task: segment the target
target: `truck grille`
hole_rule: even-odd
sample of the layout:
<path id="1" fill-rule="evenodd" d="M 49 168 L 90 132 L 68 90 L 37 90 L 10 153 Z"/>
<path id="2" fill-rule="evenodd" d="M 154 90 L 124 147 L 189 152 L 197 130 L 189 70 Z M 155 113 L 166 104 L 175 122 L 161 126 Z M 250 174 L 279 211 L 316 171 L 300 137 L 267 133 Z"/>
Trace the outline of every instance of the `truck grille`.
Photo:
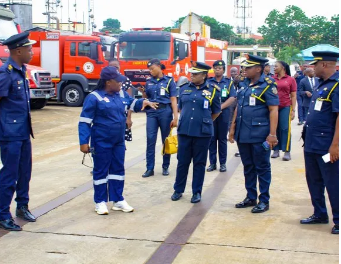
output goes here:
<path id="1" fill-rule="evenodd" d="M 53 86 L 52 80 L 50 72 L 44 72 L 38 71 L 34 74 L 35 80 L 36 78 L 38 88 L 48 88 Z"/>
<path id="2" fill-rule="evenodd" d="M 147 70 L 126 70 L 125 72 L 125 76 L 129 78 L 132 82 L 145 82 L 146 80 L 147 79 L 151 77 L 150 72 Z"/>

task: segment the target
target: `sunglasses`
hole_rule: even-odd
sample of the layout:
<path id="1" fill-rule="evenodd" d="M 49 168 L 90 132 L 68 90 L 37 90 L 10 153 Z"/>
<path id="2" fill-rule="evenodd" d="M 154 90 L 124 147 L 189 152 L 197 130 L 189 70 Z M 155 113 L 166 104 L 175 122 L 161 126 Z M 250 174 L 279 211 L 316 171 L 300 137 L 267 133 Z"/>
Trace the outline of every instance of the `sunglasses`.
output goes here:
<path id="1" fill-rule="evenodd" d="M 93 161 L 91 155 L 89 154 L 91 154 L 95 155 L 94 148 L 90 148 L 90 153 L 84 153 L 82 161 L 82 165 L 89 168 L 93 168 Z M 92 165 L 86 165 L 88 164 L 85 164 L 89 162 L 86 162 L 86 156 L 88 156 L 90 160 L 90 162 Z"/>

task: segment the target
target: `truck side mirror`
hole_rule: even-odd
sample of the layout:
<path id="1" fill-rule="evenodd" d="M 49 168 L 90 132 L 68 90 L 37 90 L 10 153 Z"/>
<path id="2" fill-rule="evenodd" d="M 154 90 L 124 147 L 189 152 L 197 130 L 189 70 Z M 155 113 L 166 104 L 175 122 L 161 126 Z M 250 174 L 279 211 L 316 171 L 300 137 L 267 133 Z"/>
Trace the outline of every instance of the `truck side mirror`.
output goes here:
<path id="1" fill-rule="evenodd" d="M 98 44 L 96 43 L 91 43 L 90 46 L 90 58 L 96 61 L 97 62 L 99 57 L 98 56 Z"/>
<path id="2" fill-rule="evenodd" d="M 105 52 L 107 51 L 107 46 L 102 46 L 101 49 L 104 53 Z"/>
<path id="3" fill-rule="evenodd" d="M 110 57 L 112 58 L 116 58 L 116 51 L 118 42 L 115 42 L 111 44 L 110 53 Z"/>
<path id="4" fill-rule="evenodd" d="M 183 42 L 179 42 L 179 59 L 177 60 L 182 60 L 186 58 L 187 54 L 186 56 L 186 44 Z"/>

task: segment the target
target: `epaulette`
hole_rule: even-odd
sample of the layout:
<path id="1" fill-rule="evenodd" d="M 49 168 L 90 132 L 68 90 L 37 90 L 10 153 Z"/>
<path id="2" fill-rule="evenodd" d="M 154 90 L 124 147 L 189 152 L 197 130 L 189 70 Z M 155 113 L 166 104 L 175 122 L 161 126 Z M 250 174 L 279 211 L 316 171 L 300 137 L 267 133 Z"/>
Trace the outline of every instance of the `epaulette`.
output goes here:
<path id="1" fill-rule="evenodd" d="M 11 72 L 13 68 L 14 67 L 10 64 L 9 64 L 6 70 L 8 73 L 12 73 Z"/>
<path id="2" fill-rule="evenodd" d="M 245 77 L 241 76 L 243 77 L 239 77 L 241 78 L 238 80 L 243 81 L 245 80 Z"/>
<path id="3" fill-rule="evenodd" d="M 216 90 L 220 91 L 221 90 L 219 86 L 215 84 L 213 84 L 214 88 L 216 88 Z"/>
<path id="4" fill-rule="evenodd" d="M 273 80 L 272 80 L 268 77 L 267 76 L 264 80 L 270 85 L 270 84 L 274 83 Z"/>
<path id="5" fill-rule="evenodd" d="M 189 81 L 185 82 L 179 85 L 179 87 L 185 86 L 183 85 L 190 83 L 188 82 Z"/>

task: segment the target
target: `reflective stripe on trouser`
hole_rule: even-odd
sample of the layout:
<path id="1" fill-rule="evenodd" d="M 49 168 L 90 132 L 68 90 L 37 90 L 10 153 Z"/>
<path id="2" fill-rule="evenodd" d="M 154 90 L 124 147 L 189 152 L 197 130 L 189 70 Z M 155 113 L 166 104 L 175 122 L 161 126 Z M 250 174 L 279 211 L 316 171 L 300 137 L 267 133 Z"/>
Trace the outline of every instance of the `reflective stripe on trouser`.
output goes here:
<path id="1" fill-rule="evenodd" d="M 311 197 L 311 200 L 314 207 L 314 215 L 318 217 L 327 217 L 327 210 L 325 201 L 325 197 L 324 193 L 326 188 L 328 193 L 329 199 L 331 205 L 333 216 L 333 220 L 335 224 L 339 225 L 339 161 L 332 163 L 325 163 L 322 158 L 323 155 L 309 152 L 304 152 L 306 173 L 306 178 Z"/>
<path id="2" fill-rule="evenodd" d="M 193 159 L 193 171 L 192 190 L 193 194 L 201 193 L 204 181 L 205 173 L 205 168 L 207 160 L 208 150 L 211 137 L 192 137 L 185 135 L 178 135 L 178 151 L 177 156 L 178 162 L 176 174 L 176 180 L 174 186 L 174 190 L 179 193 L 183 193 L 185 190 L 188 174 L 189 167 L 192 159 Z"/>
<path id="3" fill-rule="evenodd" d="M 249 199 L 256 200 L 257 198 L 257 177 L 259 182 L 259 191 L 260 189 L 259 201 L 267 203 L 270 198 L 269 190 L 271 181 L 270 150 L 265 150 L 262 145 L 262 143 L 238 143 L 238 147 L 241 158 L 244 168 L 245 183 L 245 187 L 247 191 L 247 196 Z"/>
<path id="4" fill-rule="evenodd" d="M 124 200 L 123 195 L 124 184 L 125 174 L 124 164 L 125 152 L 125 146 L 124 142 L 116 144 L 111 148 L 102 148 L 95 145 L 95 153 L 93 156 L 94 166 L 93 170 L 94 190 L 94 199 L 95 203 L 105 202 L 109 201 L 113 201 L 115 202 Z"/>
<path id="5" fill-rule="evenodd" d="M 159 126 L 161 131 L 162 144 L 168 136 L 170 132 L 170 124 L 172 120 L 172 110 L 169 106 L 167 108 L 155 111 L 147 114 L 146 134 L 147 136 L 147 146 L 146 157 L 147 165 L 146 163 L 147 170 L 153 170 L 155 165 L 155 148 L 157 139 L 158 131 Z M 163 155 L 163 161 L 162 168 L 168 168 L 170 163 L 170 155 Z"/>
<path id="6" fill-rule="evenodd" d="M 277 132 L 278 143 L 274 149 L 275 150 L 281 150 L 286 152 L 290 152 L 291 148 L 291 107 L 289 106 L 290 107 L 286 107 L 279 109 L 278 117 L 278 121 Z"/>
<path id="7" fill-rule="evenodd" d="M 29 200 L 29 183 L 31 178 L 32 162 L 32 152 L 31 141 L 29 140 L 19 141 L 0 142 L 1 155 L 1 159 L 3 166 L 0 172 L 0 220 L 5 220 L 11 218 L 10 205 L 15 191 L 16 193 L 17 208 L 28 204 Z"/>
<path id="8" fill-rule="evenodd" d="M 217 162 L 217 146 L 218 144 L 219 159 L 220 165 L 222 164 L 226 164 L 227 154 L 227 135 L 228 131 L 229 123 L 230 112 L 229 109 L 224 109 L 225 113 L 218 116 L 218 117 L 214 122 L 214 135 L 211 139 L 210 145 L 209 148 L 209 154 L 210 164 L 216 164 Z"/>

